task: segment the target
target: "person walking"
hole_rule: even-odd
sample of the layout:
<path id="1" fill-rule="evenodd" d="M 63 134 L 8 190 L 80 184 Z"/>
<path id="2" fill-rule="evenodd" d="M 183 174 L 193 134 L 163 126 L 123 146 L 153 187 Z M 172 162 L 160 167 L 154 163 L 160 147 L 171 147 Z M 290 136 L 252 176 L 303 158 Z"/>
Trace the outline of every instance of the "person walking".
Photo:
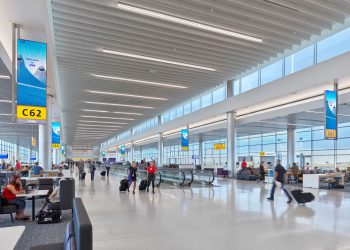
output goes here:
<path id="1" fill-rule="evenodd" d="M 136 179 L 137 165 L 135 161 L 133 161 L 132 164 L 133 165 L 129 167 L 128 172 L 128 178 L 129 186 L 130 188 L 133 183 L 133 194 L 135 194 L 136 184 Z"/>
<path id="2" fill-rule="evenodd" d="M 274 180 L 271 192 L 270 197 L 266 198 L 269 200 L 272 201 L 274 200 L 274 195 L 276 187 L 276 182 L 278 182 L 281 186 L 282 189 L 288 198 L 287 204 L 292 202 L 292 198 L 290 194 L 288 192 L 285 186 L 286 176 L 286 171 L 284 167 L 281 164 L 280 160 L 278 159 L 276 162 L 276 164 L 274 176 Z"/>
<path id="3" fill-rule="evenodd" d="M 95 165 L 95 163 L 91 161 L 89 161 L 89 171 L 91 176 L 91 180 L 94 180 L 94 176 L 96 168 Z"/>
<path id="4" fill-rule="evenodd" d="M 152 191 L 153 195 L 155 193 L 154 190 L 154 186 L 155 178 L 157 170 L 156 166 L 155 165 L 155 160 L 153 160 L 149 163 L 151 164 L 147 167 L 147 178 L 148 182 L 147 193 L 149 190 L 149 185 L 152 184 Z"/>
<path id="5" fill-rule="evenodd" d="M 82 159 L 80 159 L 80 160 L 77 164 L 78 169 L 79 173 L 79 180 L 82 180 L 82 175 L 84 172 L 84 163 Z"/>
<path id="6" fill-rule="evenodd" d="M 15 166 L 17 174 L 20 175 L 22 168 L 21 164 L 17 159 L 15 165 Z"/>
<path id="7" fill-rule="evenodd" d="M 110 165 L 108 161 L 105 162 L 106 174 L 108 178 L 110 170 Z"/>

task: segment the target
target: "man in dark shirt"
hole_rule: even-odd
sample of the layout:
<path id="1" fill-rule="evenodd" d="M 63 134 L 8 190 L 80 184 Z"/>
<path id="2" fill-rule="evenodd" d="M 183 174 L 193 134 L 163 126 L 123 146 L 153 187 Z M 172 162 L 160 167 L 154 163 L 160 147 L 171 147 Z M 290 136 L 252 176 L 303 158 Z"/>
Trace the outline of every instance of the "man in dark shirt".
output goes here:
<path id="1" fill-rule="evenodd" d="M 292 198 L 288 192 L 285 187 L 285 183 L 286 171 L 284 167 L 280 164 L 280 160 L 277 160 L 276 162 L 277 164 L 275 168 L 274 180 L 273 185 L 270 196 L 271 197 L 267 198 L 268 200 L 273 201 L 274 199 L 274 195 L 276 187 L 276 182 L 279 182 L 281 185 L 281 187 L 284 192 L 288 198 L 288 202 L 286 203 L 290 203 L 292 202 Z"/>

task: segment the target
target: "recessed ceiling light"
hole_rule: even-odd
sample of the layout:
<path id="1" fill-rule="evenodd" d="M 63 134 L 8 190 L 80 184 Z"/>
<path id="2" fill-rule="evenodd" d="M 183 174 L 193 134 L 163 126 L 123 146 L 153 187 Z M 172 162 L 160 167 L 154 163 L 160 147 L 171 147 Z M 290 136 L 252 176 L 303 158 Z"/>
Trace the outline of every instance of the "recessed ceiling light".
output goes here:
<path id="1" fill-rule="evenodd" d="M 123 114 L 130 115 L 141 115 L 139 116 L 144 115 L 140 113 L 126 112 L 117 112 L 119 111 L 114 112 L 102 110 L 96 110 L 80 109 L 83 111 L 88 112 L 92 112 L 107 113 Z"/>
<path id="2" fill-rule="evenodd" d="M 134 54 L 123 52 L 110 50 L 108 49 L 102 49 L 102 52 L 110 54 L 118 55 L 128 57 L 146 60 L 152 61 L 169 64 L 180 66 L 188 67 L 193 68 L 205 70 L 210 71 L 216 71 L 216 69 L 208 67 L 201 66 L 190 64 L 173 61 L 157 58 L 156 58 L 145 56 Z"/>
<path id="3" fill-rule="evenodd" d="M 131 121 L 136 119 L 128 118 L 112 117 L 105 117 L 95 116 L 91 116 L 81 115 L 81 117 L 88 118 L 93 118 L 106 119 L 125 120 L 129 120 Z"/>
<path id="4" fill-rule="evenodd" d="M 129 5 L 122 3 L 118 3 L 118 8 L 127 11 L 139 14 L 144 15 L 163 20 L 183 25 L 211 32 L 220 34 L 245 40 L 260 43 L 262 43 L 262 39 L 260 38 L 231 31 L 200 23 L 180 18 L 145 9 Z"/>
<path id="5" fill-rule="evenodd" d="M 165 98 L 164 98 L 148 96 L 144 96 L 129 94 L 120 93 L 110 92 L 97 91 L 91 90 L 86 90 L 87 92 L 97 94 L 110 95 L 119 96 L 130 97 L 144 99 L 161 100 L 169 100 Z"/>
<path id="6" fill-rule="evenodd" d="M 87 101 L 83 101 L 84 103 L 91 104 L 102 105 L 111 106 L 128 107 L 134 108 L 147 109 L 154 109 L 154 107 L 144 106 L 133 105 L 125 104 L 110 103 L 96 102 Z"/>
<path id="7" fill-rule="evenodd" d="M 12 103 L 12 100 L 0 100 L 0 102 Z"/>
<path id="8" fill-rule="evenodd" d="M 108 128 L 117 128 L 121 126 L 110 126 L 104 125 L 90 124 L 76 124 L 79 126 L 93 127 Z"/>
<path id="9" fill-rule="evenodd" d="M 6 75 L 0 75 L 0 79 L 10 79 L 10 76 Z"/>
<path id="10" fill-rule="evenodd" d="M 162 87 L 175 88 L 186 89 L 187 87 L 179 85 L 166 83 L 162 83 L 149 81 L 140 80 L 124 78 L 120 77 L 110 76 L 95 74 L 93 74 L 91 75 L 97 78 L 100 78 L 112 80 L 122 81 L 138 83 L 142 84 L 158 86 Z"/>

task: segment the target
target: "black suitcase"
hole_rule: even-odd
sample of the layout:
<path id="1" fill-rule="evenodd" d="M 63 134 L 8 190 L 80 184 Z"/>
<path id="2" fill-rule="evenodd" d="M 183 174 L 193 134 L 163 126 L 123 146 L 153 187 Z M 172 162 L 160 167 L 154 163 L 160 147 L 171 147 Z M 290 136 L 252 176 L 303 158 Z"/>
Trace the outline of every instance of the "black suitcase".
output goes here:
<path id="1" fill-rule="evenodd" d="M 120 181 L 119 191 L 124 192 L 128 190 L 129 186 L 128 181 L 127 179 L 124 179 Z"/>
<path id="2" fill-rule="evenodd" d="M 146 190 L 146 189 L 148 186 L 148 181 L 146 180 L 142 180 L 139 185 L 139 190 L 142 191 Z"/>
<path id="3" fill-rule="evenodd" d="M 101 171 L 100 174 L 101 176 L 105 176 L 106 175 L 106 171 Z"/>
<path id="4" fill-rule="evenodd" d="M 85 173 L 81 173 L 81 180 L 85 180 L 86 173 L 84 172 Z"/>
<path id="5" fill-rule="evenodd" d="M 297 202 L 299 204 L 304 204 L 313 201 L 315 198 L 313 194 L 309 192 L 304 192 L 301 190 L 294 190 L 290 192 L 294 198 Z"/>

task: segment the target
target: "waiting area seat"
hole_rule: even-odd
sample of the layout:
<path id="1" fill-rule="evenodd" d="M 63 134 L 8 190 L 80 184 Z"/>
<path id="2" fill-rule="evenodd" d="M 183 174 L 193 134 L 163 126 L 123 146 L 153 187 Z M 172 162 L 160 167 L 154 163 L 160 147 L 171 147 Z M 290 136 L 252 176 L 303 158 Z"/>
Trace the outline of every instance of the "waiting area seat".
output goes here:
<path id="1" fill-rule="evenodd" d="M 251 180 L 256 181 L 258 179 L 258 175 L 254 170 L 249 168 L 250 169 L 246 168 L 248 169 L 243 169 L 238 172 L 237 175 L 237 179 L 242 180 L 249 180 L 249 181 Z"/>
<path id="2" fill-rule="evenodd" d="M 63 249 L 78 250 L 93 250 L 93 236 L 92 225 L 89 217 L 81 199 L 82 198 L 75 198 L 73 202 L 73 216 L 72 221 L 67 224 L 66 232 L 64 238 L 64 242 L 49 244 L 40 245 L 29 248 L 32 250 L 48 250 L 46 249 L 53 250 Z"/>
<path id="3" fill-rule="evenodd" d="M 6 200 L 2 198 L 1 193 L 0 191 L 0 214 L 9 214 L 11 216 L 11 220 L 13 224 L 14 223 L 13 216 L 13 212 L 14 214 L 17 210 L 17 206 L 13 204 L 7 204 L 7 202 Z"/>
<path id="4" fill-rule="evenodd" d="M 60 202 L 56 203 L 49 203 L 48 205 L 48 209 L 51 210 L 62 210 L 73 209 L 73 201 L 75 197 L 75 180 L 72 178 L 70 179 L 66 178 L 68 179 L 63 179 L 58 182 L 59 184 Z"/>

